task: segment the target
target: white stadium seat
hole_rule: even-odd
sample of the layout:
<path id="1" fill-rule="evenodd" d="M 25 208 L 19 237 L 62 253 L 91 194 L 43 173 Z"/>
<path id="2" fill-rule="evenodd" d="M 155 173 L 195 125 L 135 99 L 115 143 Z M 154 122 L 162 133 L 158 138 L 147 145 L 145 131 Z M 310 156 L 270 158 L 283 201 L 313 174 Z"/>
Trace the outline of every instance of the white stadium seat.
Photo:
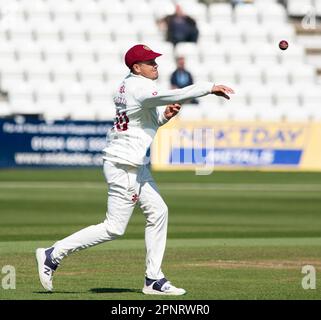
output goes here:
<path id="1" fill-rule="evenodd" d="M 111 102 L 107 104 L 103 103 L 97 103 L 91 104 L 92 109 L 96 110 L 95 111 L 96 117 L 97 120 L 106 121 L 111 121 L 114 119 L 115 115 L 115 110 L 114 106 L 112 102 Z"/>
<path id="2" fill-rule="evenodd" d="M 104 72 L 101 67 L 97 64 L 89 63 L 78 66 L 77 67 L 77 71 L 79 78 L 80 81 L 89 83 L 91 81 L 92 83 L 97 82 L 103 82 L 104 80 Z"/>
<path id="3" fill-rule="evenodd" d="M 207 64 L 200 64 L 195 67 L 196 66 L 187 69 L 191 72 L 194 82 L 194 83 L 199 82 L 210 81 L 210 72 L 209 68 Z"/>
<path id="4" fill-rule="evenodd" d="M 300 86 L 300 94 L 304 108 L 313 108 L 321 110 L 321 106 L 320 108 L 321 102 L 321 93 L 320 86 L 314 85 L 315 86 L 310 86 L 306 85 L 308 86 Z"/>
<path id="5" fill-rule="evenodd" d="M 73 3 L 67 0 L 59 0 L 59 5 L 57 5 L 57 1 L 51 0 L 47 0 L 50 11 L 56 21 L 60 18 L 74 20 L 76 16 L 76 11 L 74 6 Z"/>
<path id="6" fill-rule="evenodd" d="M 69 105 L 73 104 L 77 106 L 78 105 L 83 105 L 87 104 L 87 93 L 86 93 L 81 85 L 77 83 L 74 84 L 68 87 L 61 87 L 60 91 L 62 95 L 62 100 L 64 104 L 69 104 Z"/>
<path id="7" fill-rule="evenodd" d="M 284 108 L 288 108 L 289 112 L 292 108 L 298 107 L 300 105 L 299 96 L 299 92 L 294 88 L 290 86 L 275 86 L 274 93 L 274 94 L 276 101 L 276 105 L 279 107 Z"/>
<path id="8" fill-rule="evenodd" d="M 84 105 L 78 105 L 70 108 L 69 110 L 70 118 L 73 120 L 87 120 L 85 121 L 92 120 L 96 120 L 96 113 L 95 109 L 91 108 L 87 105 L 86 104 Z"/>
<path id="9" fill-rule="evenodd" d="M 31 1 L 23 1 L 19 3 L 19 5 L 21 9 L 24 13 L 27 18 L 28 22 L 33 21 L 34 23 L 42 21 L 50 21 L 51 19 L 51 12 L 50 8 L 44 1 L 40 0 L 37 1 L 35 0 Z"/>
<path id="10" fill-rule="evenodd" d="M 207 12 L 206 14 L 207 9 L 206 5 L 203 3 L 198 2 L 186 1 L 187 2 L 182 2 L 180 3 L 184 12 L 188 15 L 192 17 L 195 21 L 206 21 L 207 19 Z"/>
<path id="11" fill-rule="evenodd" d="M 83 26 L 89 41 L 92 43 L 98 43 L 102 44 L 106 43 L 110 43 L 112 39 L 112 32 L 111 28 L 109 24 L 107 25 L 100 22 L 96 22 L 98 23 L 83 23 Z"/>
<path id="12" fill-rule="evenodd" d="M 202 119 L 202 112 L 200 108 L 197 104 L 183 104 L 183 105 L 179 113 L 179 118 L 182 120 L 193 120 L 193 121 Z"/>
<path id="13" fill-rule="evenodd" d="M 15 46 L 10 43 L 6 42 L 0 42 L 0 61 L 10 60 L 12 61 L 16 60 L 17 56 L 16 54 L 16 50 Z M 4 65 L 2 64 L 0 66 L 0 71 Z"/>
<path id="14" fill-rule="evenodd" d="M 280 51 L 279 47 L 276 45 L 272 46 L 274 45 L 264 42 L 259 42 L 248 46 L 250 50 L 253 54 L 254 58 L 254 62 L 257 66 L 276 65 L 280 63 L 280 55 L 279 51 Z"/>
<path id="15" fill-rule="evenodd" d="M 287 5 L 287 11 L 290 16 L 298 17 L 302 17 L 306 15 L 308 13 L 312 6 L 313 2 L 312 0 L 288 0 Z"/>
<path id="16" fill-rule="evenodd" d="M 32 25 L 33 31 L 35 35 L 36 40 L 39 41 L 60 41 L 60 30 L 58 26 L 52 23 L 49 23 L 44 25 L 40 25 L 37 23 L 36 23 Z"/>
<path id="17" fill-rule="evenodd" d="M 289 111 L 288 108 L 285 108 L 281 109 L 283 113 L 283 117 L 289 122 L 296 122 L 309 121 L 312 117 L 311 113 L 308 110 L 301 106 L 293 106 Z"/>
<path id="18" fill-rule="evenodd" d="M 150 0 L 150 5 L 152 12 L 153 12 L 156 19 L 160 19 L 166 16 L 166 15 L 173 14 L 175 10 L 175 7 L 173 1 L 169 0 Z"/>
<path id="19" fill-rule="evenodd" d="M 77 70 L 75 66 L 66 63 L 66 64 L 55 65 L 51 65 L 51 72 L 53 79 L 54 82 L 58 82 L 62 81 L 69 82 L 76 82 L 78 81 L 77 74 Z"/>
<path id="20" fill-rule="evenodd" d="M 162 54 L 162 57 L 158 58 L 158 61 L 164 57 L 168 59 L 173 59 L 174 52 L 174 48 L 172 44 L 173 43 L 162 41 L 164 42 L 160 42 L 150 39 L 143 43 L 145 44 L 151 48 L 153 50 Z M 130 46 L 127 45 L 121 48 L 121 50 L 122 53 L 123 55 Z"/>
<path id="21" fill-rule="evenodd" d="M 228 62 L 235 65 L 240 64 L 240 65 L 247 64 L 251 64 L 253 61 L 253 53 L 249 47 L 245 45 L 241 45 L 235 44 L 237 45 L 231 45 L 227 47 L 226 48 Z"/>
<path id="22" fill-rule="evenodd" d="M 227 62 L 227 56 L 226 52 L 227 50 L 224 46 L 215 44 L 209 46 L 208 43 L 205 43 L 200 45 L 200 53 L 202 61 L 211 68 L 211 67 L 215 67 L 217 65 L 225 65 Z"/>
<path id="23" fill-rule="evenodd" d="M 123 23 L 125 24 L 115 25 L 111 25 L 111 31 L 114 41 L 119 41 L 117 42 L 124 41 L 132 41 L 137 42 L 138 40 L 138 31 L 134 26 L 127 23 Z"/>
<path id="24" fill-rule="evenodd" d="M 268 85 L 287 85 L 289 82 L 289 71 L 286 67 L 282 66 L 280 66 L 274 65 L 276 66 L 271 65 L 266 67 L 263 72 L 263 76 L 265 81 Z"/>
<path id="25" fill-rule="evenodd" d="M 62 63 L 66 64 L 69 60 L 69 57 L 67 48 L 60 42 L 56 41 L 52 42 L 51 41 L 47 43 L 46 42 L 42 43 L 41 44 L 42 51 L 44 56 L 44 59 L 47 63 L 56 64 L 58 65 Z"/>
<path id="26" fill-rule="evenodd" d="M 129 72 L 129 70 L 125 65 L 124 63 L 120 64 L 117 64 L 116 62 L 112 65 L 101 65 L 102 70 L 106 73 L 108 82 L 109 81 L 118 84 Z"/>
<path id="27" fill-rule="evenodd" d="M 10 40 L 8 33 L 8 30 L 5 28 L 0 28 L 0 43 L 3 43 L 1 44 L 5 43 Z"/>
<path id="28" fill-rule="evenodd" d="M 318 18 L 321 18 L 321 1 L 319 0 L 315 0 L 315 12 Z"/>
<path id="29" fill-rule="evenodd" d="M 247 92 L 249 97 L 249 101 L 250 105 L 254 108 L 263 108 L 270 107 L 274 105 L 273 96 L 273 89 L 271 89 L 267 86 L 261 86 L 252 86 L 248 88 Z"/>
<path id="30" fill-rule="evenodd" d="M 175 56 L 183 56 L 187 59 L 193 60 L 196 63 L 200 61 L 200 51 L 198 45 L 194 43 L 186 42 L 181 42 L 177 44 L 175 48 Z"/>
<path id="31" fill-rule="evenodd" d="M 35 103 L 35 98 L 34 93 L 31 87 L 25 84 L 23 85 L 17 86 L 10 90 L 9 95 L 9 101 L 12 111 L 12 113 L 17 114 L 39 114 L 42 112 L 42 108 Z"/>
<path id="32" fill-rule="evenodd" d="M 1 86 L 2 90 L 6 91 L 13 87 L 19 83 L 23 83 L 26 79 L 25 78 L 25 74 L 23 70 L 23 66 L 17 63 L 15 63 L 11 65 L 6 65 L 1 67 Z"/>
<path id="33" fill-rule="evenodd" d="M 16 43 L 15 45 L 15 49 L 17 56 L 18 60 L 24 64 L 28 63 L 30 65 L 34 65 L 38 63 L 42 60 L 42 47 L 37 44 L 33 42 L 27 42 L 25 43 Z"/>
<path id="34" fill-rule="evenodd" d="M 234 9 L 234 17 L 236 22 L 239 23 L 245 22 L 249 22 L 253 24 L 258 23 L 258 8 L 252 4 L 239 4 L 241 5 L 236 5 Z"/>
<path id="35" fill-rule="evenodd" d="M 290 44 L 287 50 L 281 51 L 283 50 L 279 50 L 279 58 L 282 64 L 294 65 L 295 64 L 301 64 L 305 62 L 305 50 L 303 47 L 296 44 Z"/>
<path id="36" fill-rule="evenodd" d="M 90 46 L 83 42 L 83 43 L 75 45 L 67 45 L 66 48 L 68 51 L 70 59 L 73 64 L 80 63 L 89 63 L 94 61 L 95 59 L 95 53 L 94 49 Z"/>
<path id="37" fill-rule="evenodd" d="M 81 1 L 77 0 L 79 1 L 74 1 L 76 14 L 77 14 L 81 22 L 87 21 L 85 22 L 89 23 L 87 22 L 92 22 L 103 21 L 104 19 L 104 15 L 100 8 L 97 4 L 97 2 L 91 1 L 85 0 L 87 1 Z"/>
<path id="38" fill-rule="evenodd" d="M 33 41 L 33 31 L 31 26 L 28 23 L 19 21 L 9 26 L 7 30 L 8 34 L 8 35 L 11 41 Z"/>
<path id="39" fill-rule="evenodd" d="M 146 21 L 150 20 L 154 21 L 153 9 L 152 11 L 150 6 L 144 1 L 125 1 L 124 4 L 128 10 L 129 16 L 132 22 L 136 20 L 141 20 Z"/>
<path id="40" fill-rule="evenodd" d="M 281 109 L 276 107 L 277 106 L 272 106 L 268 107 L 260 108 L 261 107 L 256 108 L 256 113 L 259 120 L 264 121 L 279 121 L 283 120 L 283 113 Z"/>
<path id="41" fill-rule="evenodd" d="M 263 43 L 268 41 L 269 31 L 267 27 L 263 25 L 254 25 L 250 23 L 246 22 L 241 24 L 240 27 L 242 30 L 243 39 L 245 40 L 247 45 L 253 43 L 253 48 L 255 44 L 256 43 Z"/>
<path id="42" fill-rule="evenodd" d="M 276 22 L 273 24 L 268 28 L 269 32 L 269 38 L 271 43 L 273 43 L 278 44 L 282 39 L 286 40 L 290 43 L 293 43 L 296 39 L 296 35 L 294 26 L 290 24 L 278 23 Z"/>
<path id="43" fill-rule="evenodd" d="M 277 22 L 280 23 L 285 23 L 287 19 L 287 14 L 286 10 L 282 4 L 276 2 L 267 4 L 266 5 L 266 1 L 262 1 L 257 4 L 255 1 L 256 6 L 257 5 L 259 13 L 259 20 L 260 20 L 262 24 L 269 24 Z"/>
<path id="44" fill-rule="evenodd" d="M 67 23 L 69 24 L 62 23 L 56 24 L 59 28 L 60 33 L 62 40 L 66 42 L 69 41 L 76 41 L 80 42 L 85 43 L 86 39 L 86 31 L 85 27 L 80 23 L 76 22 L 74 23 Z"/>
<path id="45" fill-rule="evenodd" d="M 154 21 L 150 21 L 148 24 L 146 20 L 140 20 L 139 24 L 135 23 L 135 27 L 137 31 L 139 39 L 140 39 L 141 43 L 144 43 L 148 41 L 157 41 L 162 42 L 164 39 L 164 35 L 159 30 L 156 25 Z"/>
<path id="46" fill-rule="evenodd" d="M 231 120 L 231 113 L 229 108 L 219 105 L 208 105 L 205 107 L 206 106 L 202 104 L 203 110 L 202 108 L 203 115 L 203 119 L 217 121 L 222 121 Z"/>
<path id="47" fill-rule="evenodd" d="M 12 115 L 12 110 L 11 106 L 8 102 L 4 101 L 0 101 L 0 117 L 6 117 Z"/>
<path id="48" fill-rule="evenodd" d="M 62 98 L 60 90 L 56 85 L 52 84 L 48 84 L 41 87 L 36 88 L 35 91 L 35 96 L 36 102 L 40 105 L 46 105 L 46 104 L 50 105 L 54 105 L 59 104 L 62 102 Z"/>
<path id="49" fill-rule="evenodd" d="M 112 102 L 112 90 L 106 85 L 100 85 L 102 86 L 92 87 L 87 90 L 88 100 L 89 103 L 94 105 L 99 104 L 103 104 L 110 105 Z"/>
<path id="50" fill-rule="evenodd" d="M 54 107 L 50 106 L 45 108 L 43 112 L 43 117 L 46 121 L 59 120 L 65 120 L 70 118 L 70 112 L 69 108 L 66 108 L 66 106 L 62 104 L 56 104 Z"/>
<path id="51" fill-rule="evenodd" d="M 230 119 L 236 121 L 255 121 L 258 117 L 256 110 L 257 109 L 246 105 L 239 105 L 241 106 L 236 106 L 232 109 L 230 109 Z"/>
<path id="52" fill-rule="evenodd" d="M 251 65 L 243 65 L 242 68 L 237 69 L 236 74 L 240 83 L 243 85 L 260 85 L 263 81 L 262 73 L 262 69 L 261 67 L 250 64 Z"/>
<path id="53" fill-rule="evenodd" d="M 129 17 L 127 8 L 124 4 L 119 1 L 115 2 L 116 1 L 98 1 L 98 3 L 97 4 L 101 11 L 104 15 L 108 23 L 112 25 L 113 24 L 119 24 L 120 21 L 124 22 L 128 21 Z"/>
<path id="54" fill-rule="evenodd" d="M 222 42 L 223 43 L 227 43 L 236 44 L 242 41 L 242 31 L 240 27 L 239 29 L 239 26 L 235 24 L 216 24 L 215 21 L 211 23 L 214 29 L 215 29 L 218 36 L 218 41 Z"/>
<path id="55" fill-rule="evenodd" d="M 295 85 L 305 84 L 307 85 L 316 83 L 316 73 L 314 67 L 310 65 L 306 65 L 302 64 L 303 65 L 298 64 L 298 65 L 290 69 L 289 71 L 291 83 Z M 321 106 L 321 102 L 320 100 L 320 104 Z"/>
<path id="56" fill-rule="evenodd" d="M 35 82 L 39 83 L 44 82 L 42 83 L 50 82 L 51 80 L 51 67 L 44 63 L 38 63 L 37 65 L 33 65 L 27 64 L 24 65 L 24 71 L 28 82 Z"/>
<path id="57" fill-rule="evenodd" d="M 34 101 L 34 97 L 32 87 L 31 87 L 26 84 L 22 84 L 14 88 L 11 88 L 9 94 L 9 100 L 11 104 L 17 105 L 22 104 L 25 102 L 33 103 Z"/>
<path id="58" fill-rule="evenodd" d="M 226 100 L 225 98 L 222 98 L 222 102 L 223 106 L 226 106 L 233 110 L 240 108 L 246 108 L 248 104 L 248 94 L 246 90 L 243 87 L 239 86 L 230 86 L 234 89 L 235 93 L 236 94 L 230 95 L 230 100 Z"/>
<path id="59" fill-rule="evenodd" d="M 215 31 L 210 23 L 206 22 L 198 22 L 199 35 L 198 42 L 199 43 L 203 43 L 208 45 L 210 43 L 214 43 L 212 42 L 216 41 L 216 35 Z"/>
<path id="60" fill-rule="evenodd" d="M 237 82 L 236 77 L 236 70 L 234 66 L 232 65 L 220 65 L 218 64 L 213 66 L 214 67 L 210 70 L 210 74 L 212 81 L 216 84 L 221 84 L 232 85 L 236 83 Z"/>
<path id="61" fill-rule="evenodd" d="M 233 11 L 232 10 L 232 6 L 228 3 L 211 3 L 209 6 L 208 12 L 209 16 L 211 22 L 214 22 L 218 24 L 221 23 L 227 24 L 232 22 L 232 15 Z"/>

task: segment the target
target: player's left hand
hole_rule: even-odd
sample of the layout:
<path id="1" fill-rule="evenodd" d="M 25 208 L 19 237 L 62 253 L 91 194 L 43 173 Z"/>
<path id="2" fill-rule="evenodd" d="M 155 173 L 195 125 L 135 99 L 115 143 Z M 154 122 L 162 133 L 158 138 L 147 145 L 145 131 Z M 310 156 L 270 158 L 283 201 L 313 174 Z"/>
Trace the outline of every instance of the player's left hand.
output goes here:
<path id="1" fill-rule="evenodd" d="M 234 90 L 224 85 L 214 85 L 212 89 L 212 94 L 214 94 L 218 96 L 221 96 L 229 100 L 230 99 L 229 94 L 234 94 Z"/>
<path id="2" fill-rule="evenodd" d="M 164 114 L 166 119 L 169 120 L 175 116 L 177 115 L 181 108 L 181 104 L 176 103 L 176 104 L 167 105 L 166 110 L 165 108 Z"/>

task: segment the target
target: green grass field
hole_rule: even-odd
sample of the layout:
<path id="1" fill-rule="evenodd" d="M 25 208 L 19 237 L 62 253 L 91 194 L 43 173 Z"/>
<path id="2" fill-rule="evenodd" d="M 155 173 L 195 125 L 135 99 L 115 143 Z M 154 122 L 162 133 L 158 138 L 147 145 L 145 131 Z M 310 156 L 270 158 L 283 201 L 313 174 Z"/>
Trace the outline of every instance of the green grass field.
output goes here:
<path id="1" fill-rule="evenodd" d="M 141 293 L 144 276 L 144 218 L 138 209 L 134 213 L 124 237 L 74 254 L 64 260 L 54 277 L 55 293 L 45 293 L 38 280 L 34 252 L 37 247 L 48 246 L 54 242 L 88 225 L 100 223 L 105 216 L 107 190 L 101 170 L 92 169 L 78 170 L 10 170 L 0 171 L 0 268 L 9 264 L 16 268 L 16 290 L 4 290 L 0 285 L 0 299 L 103 299 L 107 300 L 138 299 L 186 299 L 190 300 L 209 299 L 321 299 L 321 173 L 214 172 L 211 176 L 197 176 L 192 172 L 158 172 L 153 175 L 169 208 L 169 227 L 167 247 L 162 270 L 176 286 L 181 286 L 188 291 L 187 295 L 176 298 L 146 296 Z M 302 267 L 309 264 L 316 268 L 316 289 L 303 290 L 301 283 L 303 276 Z M 6 275 L 0 272 L 0 278 Z"/>

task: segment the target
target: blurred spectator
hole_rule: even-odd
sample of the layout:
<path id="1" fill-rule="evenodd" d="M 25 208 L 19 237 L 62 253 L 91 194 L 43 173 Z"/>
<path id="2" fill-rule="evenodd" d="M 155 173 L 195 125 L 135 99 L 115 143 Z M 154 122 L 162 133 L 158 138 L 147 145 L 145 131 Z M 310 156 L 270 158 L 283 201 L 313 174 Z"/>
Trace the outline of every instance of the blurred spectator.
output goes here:
<path id="1" fill-rule="evenodd" d="M 159 22 L 160 25 L 165 24 L 164 29 L 165 27 L 166 33 L 166 41 L 172 42 L 174 46 L 179 42 L 197 42 L 199 33 L 196 22 L 193 18 L 185 14 L 181 6 L 177 4 L 175 6 L 175 13 L 162 18 Z"/>
<path id="2" fill-rule="evenodd" d="M 176 70 L 171 74 L 170 81 L 172 89 L 179 89 L 194 84 L 192 75 L 189 71 L 185 69 L 185 59 L 183 56 L 180 56 L 176 57 Z M 198 104 L 198 102 L 195 98 L 191 100 L 188 103 Z"/>

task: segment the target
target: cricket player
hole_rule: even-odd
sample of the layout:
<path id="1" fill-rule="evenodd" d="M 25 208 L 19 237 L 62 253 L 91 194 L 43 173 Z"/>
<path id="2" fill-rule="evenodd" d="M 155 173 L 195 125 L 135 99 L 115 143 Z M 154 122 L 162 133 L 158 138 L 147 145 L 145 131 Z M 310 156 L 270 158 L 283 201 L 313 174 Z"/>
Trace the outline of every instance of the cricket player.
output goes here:
<path id="1" fill-rule="evenodd" d="M 113 240 L 123 235 L 136 204 L 140 206 L 146 218 L 145 235 L 146 257 L 146 269 L 143 293 L 155 295 L 182 295 L 186 293 L 184 289 L 175 287 L 171 282 L 167 280 L 161 268 L 167 236 L 168 208 L 162 198 L 147 166 L 146 153 L 152 142 L 158 128 L 166 123 L 178 113 L 181 107 L 180 103 L 190 99 L 212 94 L 230 99 L 228 95 L 234 93 L 232 89 L 223 85 L 214 85 L 208 82 L 200 83 L 188 86 L 182 89 L 166 90 L 158 89 L 154 81 L 158 78 L 158 66 L 155 59 L 162 55 L 153 51 L 145 45 L 139 44 L 129 49 L 125 55 L 125 62 L 130 71 L 120 85 L 114 96 L 116 115 L 113 128 L 108 134 L 107 146 L 104 150 L 103 163 L 104 174 L 108 185 L 108 200 L 106 218 L 102 223 L 85 228 L 55 243 L 50 248 L 37 248 L 36 255 L 39 275 L 42 286 L 49 291 L 53 290 L 52 280 L 54 272 L 61 262 L 63 258 L 76 251 L 94 246 L 103 242 Z"/>

